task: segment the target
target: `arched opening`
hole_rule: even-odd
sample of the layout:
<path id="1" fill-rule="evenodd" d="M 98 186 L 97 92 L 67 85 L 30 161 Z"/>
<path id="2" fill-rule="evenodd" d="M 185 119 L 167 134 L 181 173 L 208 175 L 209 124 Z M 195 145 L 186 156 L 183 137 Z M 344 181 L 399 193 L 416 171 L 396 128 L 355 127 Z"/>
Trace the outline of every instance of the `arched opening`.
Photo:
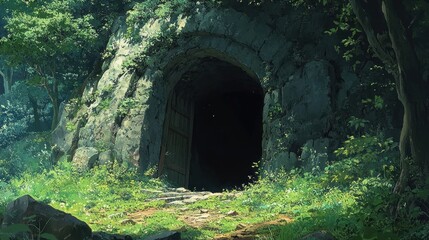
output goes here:
<path id="1" fill-rule="evenodd" d="M 177 186 L 183 186 L 191 189 L 216 191 L 238 187 L 252 180 L 255 175 L 254 163 L 260 161 L 262 150 L 262 125 L 263 91 L 260 83 L 240 68 L 229 63 L 213 58 L 205 58 L 187 72 L 182 77 L 175 87 L 169 99 L 165 123 L 159 168 L 161 174 L 166 174 L 169 181 Z"/>

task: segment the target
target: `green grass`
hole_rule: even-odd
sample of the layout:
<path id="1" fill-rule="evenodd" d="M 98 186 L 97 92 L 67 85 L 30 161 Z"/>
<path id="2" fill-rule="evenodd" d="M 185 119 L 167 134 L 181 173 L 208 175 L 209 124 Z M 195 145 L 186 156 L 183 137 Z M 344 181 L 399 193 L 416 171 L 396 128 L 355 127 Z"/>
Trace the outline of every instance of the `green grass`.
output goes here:
<path id="1" fill-rule="evenodd" d="M 390 193 L 392 185 L 386 179 L 376 178 L 366 178 L 355 182 L 346 187 L 332 186 L 322 181 L 324 175 L 298 174 L 282 174 L 263 179 L 245 188 L 242 193 L 235 196 L 228 194 L 203 200 L 187 206 L 187 212 L 205 209 L 212 213 L 225 214 L 230 211 L 237 211 L 240 215 L 216 219 L 196 230 L 179 219 L 180 211 L 176 209 L 164 210 L 162 201 L 147 201 L 149 196 L 142 189 L 162 189 L 166 186 L 159 180 L 146 177 L 133 170 L 116 165 L 112 167 L 97 167 L 86 173 L 78 173 L 68 162 L 62 162 L 54 168 L 40 173 L 27 173 L 9 183 L 3 183 L 2 188 L 3 195 L 0 200 L 1 206 L 19 195 L 30 194 L 38 200 L 48 203 L 56 208 L 70 213 L 89 224 L 94 231 L 102 231 L 143 237 L 164 230 L 184 230 L 183 237 L 190 239 L 209 239 L 217 234 L 233 232 L 239 223 L 249 225 L 275 219 L 281 213 L 293 218 L 293 222 L 281 227 L 273 226 L 262 233 L 271 237 L 264 239 L 297 239 L 313 231 L 326 230 L 332 233 L 339 239 L 366 239 L 359 235 L 366 231 L 385 233 L 394 231 L 393 224 L 384 212 L 385 203 L 383 198 L 384 194 Z M 148 209 L 158 209 L 155 213 L 145 218 L 143 224 L 121 224 L 128 214 Z M 377 208 L 372 205 L 373 201 L 380 201 L 379 212 L 374 212 Z"/>
<path id="2" fill-rule="evenodd" d="M 323 229 L 327 230 L 340 239 L 347 239 L 358 234 L 363 229 L 364 224 L 359 215 L 359 194 L 356 188 L 363 190 L 360 186 L 343 188 L 329 186 L 320 181 L 321 177 L 308 174 L 279 174 L 270 178 L 266 178 L 246 187 L 244 191 L 240 194 L 233 196 L 234 191 L 224 195 L 197 202 L 188 206 L 186 211 L 190 212 L 202 209 L 206 209 L 213 213 L 225 214 L 230 211 L 238 211 L 238 216 L 225 217 L 210 222 L 199 229 L 192 228 L 179 219 L 180 210 L 163 211 L 163 201 L 147 201 L 149 196 L 142 189 L 163 189 L 165 186 L 160 180 L 146 177 L 134 170 L 115 165 L 111 167 L 103 166 L 95 168 L 86 173 L 80 173 L 75 170 L 70 163 L 62 162 L 51 170 L 40 173 L 27 173 L 7 184 L 3 183 L 2 191 L 6 193 L 0 200 L 2 205 L 18 196 L 29 194 L 38 200 L 48 203 L 56 208 L 69 213 L 88 223 L 94 231 L 102 231 L 143 237 L 164 230 L 182 230 L 185 238 L 192 239 L 209 239 L 217 234 L 233 232 L 240 223 L 250 225 L 275 219 L 280 213 L 292 217 L 293 222 L 281 227 L 274 227 L 264 234 L 271 235 L 271 239 L 296 239 L 312 231 Z M 143 224 L 120 224 L 123 220 L 127 219 L 127 214 L 139 211 L 143 211 L 150 208 L 159 209 L 154 214 L 145 218 Z M 388 184 L 384 186 L 389 190 L 391 186 Z M 375 182 L 382 183 L 380 179 Z"/>
<path id="3" fill-rule="evenodd" d="M 365 164 L 372 163 L 367 159 L 379 159 L 378 155 L 366 154 L 358 156 L 349 156 L 344 160 L 328 166 L 324 171 L 305 173 L 296 170 L 291 172 L 265 173 L 266 177 L 244 187 L 243 191 L 229 191 L 219 196 L 200 201 L 186 206 L 165 208 L 163 201 L 147 201 L 151 196 L 146 189 L 161 190 L 167 186 L 161 180 L 148 177 L 134 169 L 118 165 L 96 167 L 88 172 L 81 173 L 74 169 L 71 163 L 61 161 L 57 166 L 40 171 L 26 171 L 6 182 L 0 181 L 0 214 L 6 203 L 17 197 L 27 194 L 56 208 L 69 213 L 88 223 L 93 230 L 132 235 L 138 239 L 165 230 L 180 230 L 184 239 L 210 239 L 219 234 L 232 233 L 240 223 L 248 226 L 273 220 L 281 215 L 291 217 L 291 223 L 275 226 L 267 226 L 259 230 L 259 239 L 298 239 L 314 231 L 325 230 L 331 233 L 338 239 L 428 239 L 429 229 L 422 218 L 422 211 L 416 206 L 404 207 L 399 213 L 401 218 L 393 219 L 389 212 L 391 203 L 395 200 L 391 193 L 394 184 L 393 175 L 384 168 L 368 172 Z M 220 216 L 198 227 L 190 226 L 183 217 L 200 211 L 205 208 L 211 214 Z M 151 214 L 139 220 L 137 224 L 122 222 L 129 219 L 129 214 L 153 209 Z M 230 211 L 238 211 L 238 216 L 225 216 Z M 35 164 L 37 169 L 41 169 L 39 165 Z M 408 194 L 422 194 L 412 192 Z"/>

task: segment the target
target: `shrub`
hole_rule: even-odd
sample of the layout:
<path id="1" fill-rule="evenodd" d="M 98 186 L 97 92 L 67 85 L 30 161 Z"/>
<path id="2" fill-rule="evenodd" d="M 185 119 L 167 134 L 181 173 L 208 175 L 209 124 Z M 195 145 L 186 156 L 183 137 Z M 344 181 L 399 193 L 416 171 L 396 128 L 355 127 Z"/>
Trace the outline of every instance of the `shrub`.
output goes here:
<path id="1" fill-rule="evenodd" d="M 31 133 L 10 145 L 0 149 L 0 180 L 8 182 L 11 178 L 17 177 L 24 172 L 35 172 L 37 173 L 52 167 L 50 147 L 48 147 L 49 133 Z"/>
<path id="2" fill-rule="evenodd" d="M 31 114 L 29 109 L 24 105 L 12 105 L 9 100 L 4 104 L 0 105 L 0 112 L 2 117 L 0 119 L 0 147 L 6 146 L 12 143 L 20 138 L 26 134 L 30 122 L 33 116 Z"/>
<path id="3" fill-rule="evenodd" d="M 37 109 L 40 116 L 40 120 L 44 122 L 50 122 L 50 105 L 48 104 L 49 100 L 42 90 L 36 87 L 30 86 L 22 82 L 17 82 L 9 93 L 0 96 L 0 147 L 5 147 L 25 136 L 32 126 L 34 122 L 34 116 L 29 97 L 30 95 L 37 100 Z"/>
<path id="4" fill-rule="evenodd" d="M 338 184 L 336 185 L 348 186 L 351 182 L 368 177 L 382 177 L 388 179 L 392 179 L 395 173 L 399 155 L 397 148 L 398 144 L 391 139 L 393 138 L 386 138 L 382 135 L 363 135 L 359 137 L 350 136 L 344 143 L 343 146 L 336 150 L 335 153 L 341 160 L 331 164 L 325 168 L 325 177 L 323 181 Z"/>

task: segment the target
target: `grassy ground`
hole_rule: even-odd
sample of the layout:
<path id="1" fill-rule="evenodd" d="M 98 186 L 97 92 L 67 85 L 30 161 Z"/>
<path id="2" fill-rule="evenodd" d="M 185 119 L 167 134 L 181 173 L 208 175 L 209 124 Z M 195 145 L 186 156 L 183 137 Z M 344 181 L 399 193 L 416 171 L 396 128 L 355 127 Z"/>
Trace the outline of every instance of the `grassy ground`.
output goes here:
<path id="1" fill-rule="evenodd" d="M 245 187 L 243 191 L 227 191 L 220 195 L 184 206 L 167 206 L 164 201 L 153 201 L 151 191 L 164 191 L 167 186 L 161 180 L 147 177 L 144 173 L 118 165 L 97 167 L 85 173 L 78 173 L 69 162 L 60 162 L 57 166 L 39 171 L 25 171 L 8 181 L 0 181 L 0 214 L 7 202 L 28 193 L 37 200 L 47 203 L 58 209 L 67 212 L 88 223 L 93 230 L 132 235 L 137 239 L 165 230 L 179 230 L 185 239 L 228 239 L 235 235 L 251 234 L 254 239 L 297 239 L 313 231 L 325 230 L 330 232 L 339 239 L 426 239 L 429 235 L 429 229 L 415 212 L 404 212 L 400 220 L 392 218 L 389 214 L 393 182 L 385 167 L 382 172 L 369 172 L 365 162 L 355 158 L 347 158 L 340 164 L 333 164 L 322 171 L 307 173 L 296 171 L 285 173 L 270 174 L 258 181 Z"/>
<path id="2" fill-rule="evenodd" d="M 164 201 L 149 201 L 150 195 L 147 190 L 162 190 L 166 186 L 159 180 L 140 176 L 137 172 L 116 165 L 112 168 L 100 167 L 83 174 L 74 170 L 70 163 L 63 162 L 52 170 L 36 173 L 23 174 L 20 178 L 14 179 L 8 184 L 4 184 L 2 191 L 6 193 L 0 199 L 3 204 L 18 196 L 29 194 L 38 200 L 48 203 L 56 208 L 69 213 L 88 223 L 94 231 L 103 231 L 142 237 L 164 230 L 180 230 L 185 239 L 211 239 L 217 235 L 234 232 L 240 226 L 252 226 L 259 223 L 268 222 L 286 216 L 291 219 L 271 225 L 262 225 L 260 229 L 254 229 L 259 239 L 296 239 L 312 231 L 324 229 L 329 231 L 340 239 L 350 239 L 350 234 L 355 234 L 362 230 L 364 222 L 359 216 L 353 216 L 359 207 L 359 195 L 365 192 L 358 193 L 349 188 L 345 189 L 327 186 L 323 187 L 318 177 L 280 174 L 271 179 L 262 180 L 247 187 L 241 192 L 234 191 L 226 192 L 222 195 L 199 201 L 186 206 L 166 207 Z M 196 225 L 186 219 L 201 212 L 202 209 L 209 214 L 208 220 Z M 388 189 L 392 186 L 373 179 L 380 187 Z M 228 212 L 238 212 L 229 216 Z M 362 190 L 361 186 L 355 186 Z"/>

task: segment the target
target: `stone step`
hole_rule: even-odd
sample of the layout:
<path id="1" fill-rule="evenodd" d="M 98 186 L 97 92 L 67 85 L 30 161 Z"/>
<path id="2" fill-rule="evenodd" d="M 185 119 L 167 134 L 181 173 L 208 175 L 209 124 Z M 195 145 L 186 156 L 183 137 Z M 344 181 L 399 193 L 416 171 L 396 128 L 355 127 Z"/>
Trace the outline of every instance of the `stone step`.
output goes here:
<path id="1" fill-rule="evenodd" d="M 142 189 L 141 192 L 145 194 L 155 195 L 157 194 L 161 194 L 165 192 L 161 190 L 146 189 Z"/>
<path id="2" fill-rule="evenodd" d="M 168 197 L 185 196 L 183 197 L 190 196 L 201 196 L 210 195 L 213 193 L 209 192 L 187 192 L 183 193 L 179 192 L 164 192 L 159 194 L 158 197 Z"/>
<path id="3" fill-rule="evenodd" d="M 181 193 L 187 192 L 191 192 L 191 191 L 182 187 L 178 188 L 165 188 L 170 192 L 183 192 Z"/>
<path id="4" fill-rule="evenodd" d="M 171 202 L 175 201 L 179 201 L 192 198 L 193 196 L 191 195 L 189 196 L 182 196 L 166 197 L 162 197 L 154 198 L 151 200 L 156 201 L 164 201 L 168 203 Z"/>

